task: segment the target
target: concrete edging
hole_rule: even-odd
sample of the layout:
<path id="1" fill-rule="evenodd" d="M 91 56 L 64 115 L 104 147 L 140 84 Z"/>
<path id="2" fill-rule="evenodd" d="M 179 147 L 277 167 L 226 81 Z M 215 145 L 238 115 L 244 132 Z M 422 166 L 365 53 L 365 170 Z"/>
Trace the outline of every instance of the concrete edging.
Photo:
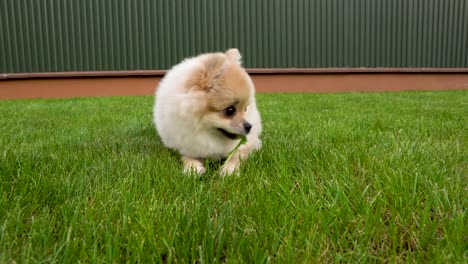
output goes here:
<path id="1" fill-rule="evenodd" d="M 468 71 L 450 72 L 441 72 L 425 71 L 415 72 L 395 71 L 370 72 L 357 69 L 353 72 L 325 72 L 314 71 L 308 72 L 304 69 L 300 72 L 288 69 L 278 73 L 264 69 L 251 69 L 249 71 L 258 93 L 317 92 L 383 92 L 417 90 L 463 90 L 468 89 Z M 98 72 L 89 72 L 89 74 L 77 73 L 56 73 L 54 77 L 42 75 L 38 73 L 30 74 L 21 78 L 3 78 L 0 82 L 0 99 L 43 98 L 59 98 L 105 96 L 140 96 L 153 95 L 156 87 L 165 72 L 141 71 L 136 75 L 121 75 L 124 73 L 108 72 L 109 76 Z"/>

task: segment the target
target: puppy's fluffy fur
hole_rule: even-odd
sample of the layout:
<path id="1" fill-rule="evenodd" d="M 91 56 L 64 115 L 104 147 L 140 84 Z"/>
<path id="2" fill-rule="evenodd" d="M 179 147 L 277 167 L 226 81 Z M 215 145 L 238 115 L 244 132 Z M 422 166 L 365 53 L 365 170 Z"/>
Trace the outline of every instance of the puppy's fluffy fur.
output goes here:
<path id="1" fill-rule="evenodd" d="M 237 49 L 231 49 L 223 53 L 209 53 L 186 59 L 171 69 L 162 80 L 157 89 L 154 110 L 154 123 L 161 139 L 167 147 L 178 151 L 182 157 L 185 172 L 205 173 L 205 169 L 203 159 L 219 160 L 227 157 L 228 153 L 239 143 L 239 136 L 244 134 L 247 138 L 247 143 L 241 147 L 221 169 L 222 175 L 231 174 L 237 170 L 241 160 L 245 159 L 251 152 L 261 147 L 259 136 L 262 130 L 260 116 L 256 106 L 254 86 L 249 76 L 241 66 L 241 55 Z"/>

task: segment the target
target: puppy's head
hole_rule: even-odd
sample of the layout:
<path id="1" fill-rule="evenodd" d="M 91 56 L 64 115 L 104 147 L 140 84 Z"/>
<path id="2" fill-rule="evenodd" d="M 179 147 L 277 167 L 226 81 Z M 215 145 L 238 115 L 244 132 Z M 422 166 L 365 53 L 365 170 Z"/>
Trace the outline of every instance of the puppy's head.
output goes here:
<path id="1" fill-rule="evenodd" d="M 253 126 L 245 118 L 247 109 L 254 95 L 254 88 L 251 79 L 242 67 L 240 62 L 241 56 L 237 49 L 231 49 L 224 53 L 205 54 L 199 57 L 201 61 L 201 67 L 190 81 L 190 85 L 192 92 L 198 94 L 197 98 L 201 101 L 200 107 L 197 112 L 200 119 L 206 127 L 214 132 L 232 139 L 236 139 L 241 135 L 247 135 Z"/>

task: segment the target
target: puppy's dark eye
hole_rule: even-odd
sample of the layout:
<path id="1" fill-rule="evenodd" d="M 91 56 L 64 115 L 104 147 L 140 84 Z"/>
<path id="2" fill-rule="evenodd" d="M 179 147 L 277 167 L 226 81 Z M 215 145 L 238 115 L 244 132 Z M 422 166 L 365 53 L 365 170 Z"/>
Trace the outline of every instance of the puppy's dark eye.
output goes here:
<path id="1" fill-rule="evenodd" d="M 226 117 L 230 117 L 234 115 L 236 111 L 236 108 L 234 106 L 231 106 L 227 107 L 225 110 L 224 108 L 224 113 Z"/>

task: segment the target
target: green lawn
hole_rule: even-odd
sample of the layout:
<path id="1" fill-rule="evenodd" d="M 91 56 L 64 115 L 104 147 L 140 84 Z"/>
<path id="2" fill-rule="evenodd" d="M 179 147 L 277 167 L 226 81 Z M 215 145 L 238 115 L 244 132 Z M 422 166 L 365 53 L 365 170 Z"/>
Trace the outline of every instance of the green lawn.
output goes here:
<path id="1" fill-rule="evenodd" d="M 281 263 L 314 262 L 466 262 L 468 257 L 467 204 L 467 141 L 468 91 L 433 92 L 310 94 L 258 94 L 258 101 L 264 124 L 263 148 L 242 166 L 241 176 L 222 179 L 218 174 L 219 164 L 211 163 L 205 176 L 197 178 L 184 175 L 178 155 L 162 146 L 152 124 L 153 97 L 143 97 L 0 101 L 0 263 L 49 262 L 179 262 L 277 262 Z"/>

